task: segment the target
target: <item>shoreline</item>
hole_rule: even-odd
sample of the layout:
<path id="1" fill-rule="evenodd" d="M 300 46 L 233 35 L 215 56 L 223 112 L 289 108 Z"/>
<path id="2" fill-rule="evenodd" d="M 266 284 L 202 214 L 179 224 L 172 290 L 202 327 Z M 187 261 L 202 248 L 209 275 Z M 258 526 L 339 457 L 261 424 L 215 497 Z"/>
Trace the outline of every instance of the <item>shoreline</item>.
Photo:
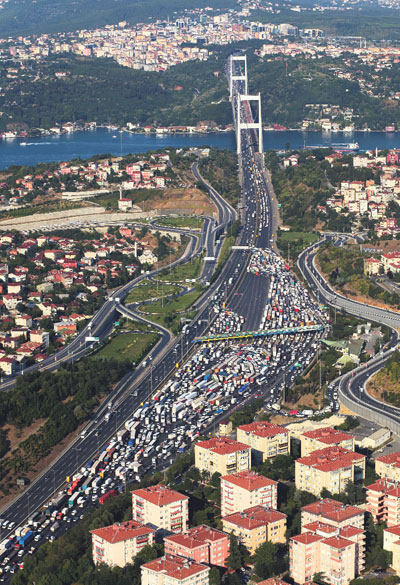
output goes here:
<path id="1" fill-rule="evenodd" d="M 27 139 L 38 139 L 46 137 L 51 138 L 55 138 L 63 136 L 71 136 L 78 132 L 93 132 L 99 129 L 107 130 L 121 134 L 126 133 L 132 135 L 157 136 L 161 137 L 168 136 L 192 136 L 205 135 L 217 133 L 226 134 L 234 131 L 234 127 L 227 127 L 223 128 L 219 127 L 212 128 L 183 130 L 177 130 L 161 127 L 154 127 L 150 130 L 146 130 L 142 128 L 135 130 L 122 127 L 115 127 L 104 125 L 98 125 L 90 127 L 77 127 L 72 130 L 64 130 L 60 129 L 60 132 L 53 132 L 43 129 L 43 132 L 39 134 L 30 134 L 29 132 L 21 134 L 15 134 L 11 132 L 0 132 L 0 141 L 9 141 Z M 321 129 L 283 128 L 276 128 L 264 126 L 262 131 L 275 133 L 292 132 L 296 132 L 304 134 L 313 133 L 320 133 L 325 136 L 336 135 L 345 135 L 350 137 L 356 133 L 373 134 L 381 134 L 390 135 L 399 134 L 400 130 L 387 131 L 386 129 L 375 130 L 368 128 L 355 128 L 351 131 L 340 130 L 338 131 L 325 131 Z"/>

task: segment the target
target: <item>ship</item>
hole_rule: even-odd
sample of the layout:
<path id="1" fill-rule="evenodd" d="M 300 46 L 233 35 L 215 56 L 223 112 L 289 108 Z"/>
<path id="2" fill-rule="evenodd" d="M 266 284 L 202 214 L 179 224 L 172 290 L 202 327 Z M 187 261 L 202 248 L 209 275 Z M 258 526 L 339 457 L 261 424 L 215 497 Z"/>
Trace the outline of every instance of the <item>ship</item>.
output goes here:
<path id="1" fill-rule="evenodd" d="M 304 149 L 308 150 L 317 149 L 332 149 L 337 152 L 353 152 L 359 150 L 359 145 L 356 141 L 355 143 L 343 143 L 333 144 L 311 145 L 304 145 Z"/>
<path id="2" fill-rule="evenodd" d="M 351 152 L 358 151 L 359 149 L 359 144 L 356 142 L 352 143 L 334 144 L 330 145 L 334 151 L 339 152 Z"/>
<path id="3" fill-rule="evenodd" d="M 385 132 L 389 133 L 394 132 L 395 132 L 395 126 L 393 125 L 389 125 L 385 127 Z"/>

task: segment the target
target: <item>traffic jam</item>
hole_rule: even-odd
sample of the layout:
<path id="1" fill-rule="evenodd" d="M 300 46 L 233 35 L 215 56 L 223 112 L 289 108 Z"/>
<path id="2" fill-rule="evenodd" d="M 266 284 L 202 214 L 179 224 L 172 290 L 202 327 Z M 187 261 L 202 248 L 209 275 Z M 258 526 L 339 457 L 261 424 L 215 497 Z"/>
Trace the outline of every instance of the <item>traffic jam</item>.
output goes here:
<path id="1" fill-rule="evenodd" d="M 100 505 L 126 489 L 127 482 L 139 481 L 145 473 L 151 473 L 172 464 L 177 454 L 185 452 L 196 438 L 212 431 L 218 421 L 228 417 L 235 408 L 250 400 L 263 397 L 267 409 L 283 415 L 289 414 L 281 406 L 282 389 L 309 365 L 315 353 L 322 330 L 288 335 L 283 334 L 256 338 L 251 340 L 241 339 L 199 343 L 189 360 L 176 369 L 174 374 L 148 401 L 141 404 L 111 440 L 99 449 L 97 455 L 74 475 L 67 478 L 67 484 L 44 508 L 31 516 L 27 524 L 1 543 L 0 554 L 2 572 L 0 580 L 4 580 L 22 565 L 25 554 L 32 554 L 42 542 L 54 539 L 65 531 L 71 523 L 78 521 L 89 506 Z M 318 308 L 279 256 L 270 251 L 254 249 L 247 270 L 259 276 L 267 276 L 268 296 L 260 329 L 266 330 L 286 326 L 300 326 L 326 319 L 326 315 Z M 214 320 L 208 335 L 239 334 L 246 330 L 245 318 L 228 309 L 218 293 L 213 300 Z M 1 530 L 10 530 L 14 527 L 6 521 L 1 524 Z M 309 416 L 314 414 L 311 410 L 302 412 L 298 416 Z"/>

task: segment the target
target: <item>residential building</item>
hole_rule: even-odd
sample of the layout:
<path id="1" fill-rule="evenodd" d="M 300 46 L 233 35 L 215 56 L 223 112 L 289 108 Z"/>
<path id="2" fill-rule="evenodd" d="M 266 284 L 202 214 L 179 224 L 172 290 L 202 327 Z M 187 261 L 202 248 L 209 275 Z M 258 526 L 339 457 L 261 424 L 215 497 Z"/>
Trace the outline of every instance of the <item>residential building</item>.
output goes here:
<path id="1" fill-rule="evenodd" d="M 251 451 L 248 445 L 234 440 L 227 437 L 215 437 L 208 440 L 202 441 L 195 444 L 195 465 L 201 471 L 205 471 L 211 474 L 217 472 L 222 475 L 226 475 L 247 470 L 251 467 Z"/>
<path id="2" fill-rule="evenodd" d="M 274 543 L 282 543 L 286 542 L 285 534 L 286 528 L 287 516 L 282 513 L 260 505 L 259 505 L 222 517 L 223 526 L 223 530 L 229 533 L 233 532 L 252 555 L 258 547 L 265 541 L 270 541 Z"/>
<path id="3" fill-rule="evenodd" d="M 312 503 L 301 508 L 301 521 L 302 529 L 305 526 L 314 522 L 321 522 L 332 526 L 336 528 L 341 529 L 351 526 L 357 528 L 364 529 L 365 511 L 361 508 L 344 504 L 338 501 L 327 498 L 316 502 Z"/>
<path id="4" fill-rule="evenodd" d="M 393 544 L 400 540 L 400 525 L 395 526 L 384 528 L 383 537 L 383 549 L 389 552 L 393 552 L 394 547 Z"/>
<path id="5" fill-rule="evenodd" d="M 318 496 L 324 488 L 333 493 L 339 493 L 344 491 L 348 481 L 357 481 L 362 480 L 365 476 L 365 456 L 361 454 L 335 446 L 312 452 L 309 456 L 298 458 L 295 463 L 295 480 L 297 489 L 308 491 Z"/>
<path id="6" fill-rule="evenodd" d="M 316 573 L 324 572 L 324 581 L 333 585 L 347 585 L 356 575 L 356 544 L 348 539 L 337 536 L 326 537 L 315 533 L 307 532 L 291 538 L 289 545 L 289 552 L 290 574 L 296 583 L 303 584 L 311 580 Z"/>
<path id="7" fill-rule="evenodd" d="M 376 458 L 375 464 L 375 468 L 376 474 L 383 478 L 395 481 L 400 483 L 400 452 L 394 452 L 387 455 L 383 455 Z"/>
<path id="8" fill-rule="evenodd" d="M 188 527 L 188 502 L 189 498 L 174 490 L 162 485 L 158 485 L 140 489 L 132 492 L 132 515 L 134 520 L 147 524 L 155 528 L 170 532 L 182 533 L 186 531 Z"/>
<path id="9" fill-rule="evenodd" d="M 249 424 L 239 426 L 237 429 L 237 440 L 247 444 L 251 446 L 253 461 L 259 463 L 273 458 L 278 455 L 285 455 L 289 454 L 290 448 L 290 435 L 288 429 L 265 421 L 256 421 Z"/>
<path id="10" fill-rule="evenodd" d="M 300 436 L 301 446 L 301 456 L 304 457 L 315 451 L 323 449 L 327 447 L 338 446 L 351 451 L 354 451 L 354 437 L 351 435 L 342 431 L 337 430 L 331 427 L 326 427 L 305 432 Z"/>
<path id="11" fill-rule="evenodd" d="M 395 572 L 397 576 L 400 576 L 400 540 L 398 540 L 393 543 L 392 560 L 392 568 Z"/>
<path id="12" fill-rule="evenodd" d="M 372 484 L 366 487 L 367 502 L 366 509 L 373 517 L 375 522 L 385 521 L 388 526 L 397 526 L 400 522 L 400 487 L 398 483 L 392 480 L 384 479 L 381 478 Z"/>
<path id="13" fill-rule="evenodd" d="M 251 471 L 242 472 L 221 477 L 221 516 L 225 516 L 232 513 L 246 509 L 255 505 L 262 505 L 273 509 L 277 509 L 277 499 L 278 483 L 275 481 Z"/>
<path id="14" fill-rule="evenodd" d="M 166 555 L 162 557 L 145 564 L 141 566 L 141 585 L 209 585 L 209 567 L 184 558 Z"/>
<path id="15" fill-rule="evenodd" d="M 151 528 L 133 520 L 116 524 L 97 529 L 91 531 L 92 537 L 92 558 L 94 564 L 103 564 L 110 567 L 117 566 L 123 568 L 132 561 L 135 556 L 144 546 L 153 544 L 154 536 L 155 531 Z"/>
<path id="16" fill-rule="evenodd" d="M 203 563 L 220 566 L 225 566 L 225 561 L 229 553 L 229 536 L 223 532 L 204 525 L 200 525 L 193 528 L 184 533 L 178 534 L 174 534 L 164 538 L 165 554 L 187 558 L 199 563 Z"/>

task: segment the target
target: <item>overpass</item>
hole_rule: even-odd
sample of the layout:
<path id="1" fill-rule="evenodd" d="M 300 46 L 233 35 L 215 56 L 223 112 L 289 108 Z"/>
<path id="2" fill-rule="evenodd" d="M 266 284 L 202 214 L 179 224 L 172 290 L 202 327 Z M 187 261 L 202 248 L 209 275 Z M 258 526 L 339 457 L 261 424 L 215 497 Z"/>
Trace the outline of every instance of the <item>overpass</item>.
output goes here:
<path id="1" fill-rule="evenodd" d="M 195 338 L 191 343 L 215 342 L 227 340 L 256 338 L 263 337 L 269 337 L 279 335 L 288 335 L 306 333 L 318 331 L 321 331 L 325 328 L 319 324 L 313 325 L 283 328 L 253 331 L 247 331 L 232 333 L 205 336 Z"/>

